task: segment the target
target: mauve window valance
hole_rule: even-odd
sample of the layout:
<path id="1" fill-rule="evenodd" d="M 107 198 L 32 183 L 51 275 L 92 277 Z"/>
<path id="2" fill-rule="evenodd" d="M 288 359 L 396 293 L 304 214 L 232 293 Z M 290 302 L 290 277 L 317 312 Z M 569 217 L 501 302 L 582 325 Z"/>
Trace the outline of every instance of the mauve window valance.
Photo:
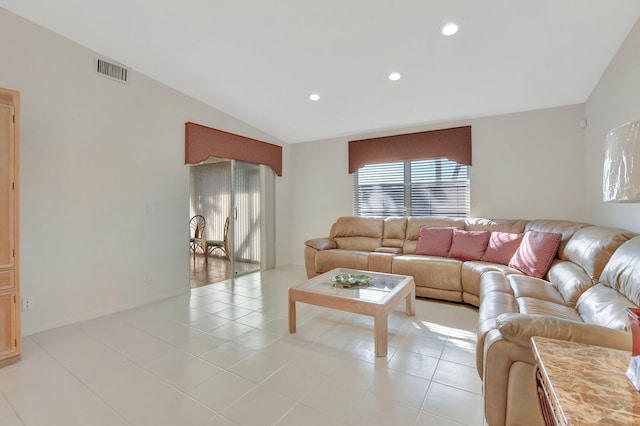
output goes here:
<path id="1" fill-rule="evenodd" d="M 351 174 L 367 164 L 374 164 L 445 158 L 463 165 L 471 165 L 471 126 L 459 127 L 421 132 L 360 140 L 349 142 L 349 173 Z"/>
<path id="2" fill-rule="evenodd" d="M 237 160 L 270 166 L 278 176 L 282 176 L 282 147 L 246 137 L 197 124 L 188 121 L 185 125 L 185 164 L 197 164 L 211 157 Z"/>

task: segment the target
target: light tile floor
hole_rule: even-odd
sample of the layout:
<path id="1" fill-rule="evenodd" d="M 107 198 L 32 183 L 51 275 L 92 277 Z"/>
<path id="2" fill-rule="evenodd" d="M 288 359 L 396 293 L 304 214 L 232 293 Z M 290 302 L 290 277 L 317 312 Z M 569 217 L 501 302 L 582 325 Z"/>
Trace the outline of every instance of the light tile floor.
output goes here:
<path id="1" fill-rule="evenodd" d="M 21 425 L 154 425 L 431 425 L 483 425 L 481 384 L 475 369 L 475 335 L 477 312 L 473 307 L 417 299 L 415 317 L 409 317 L 402 311 L 403 303 L 389 316 L 389 349 L 387 358 L 374 357 L 372 318 L 298 303 L 298 333 L 288 334 L 287 287 L 304 279 L 304 268 L 292 266 L 250 275 L 194 289 L 190 293 L 131 310 L 29 336 L 23 340 L 23 360 L 0 370 L 0 424 L 4 426 Z"/>

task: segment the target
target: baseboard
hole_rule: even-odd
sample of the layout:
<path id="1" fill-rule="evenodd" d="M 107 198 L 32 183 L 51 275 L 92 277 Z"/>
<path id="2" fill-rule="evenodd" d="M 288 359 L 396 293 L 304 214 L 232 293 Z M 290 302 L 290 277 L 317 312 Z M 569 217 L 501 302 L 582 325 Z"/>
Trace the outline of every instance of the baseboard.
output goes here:
<path id="1" fill-rule="evenodd" d="M 112 306 L 82 314 L 78 316 L 68 318 L 58 321 L 49 322 L 33 327 L 23 327 L 22 332 L 22 337 L 26 337 L 38 333 L 64 326 L 74 324 L 80 322 L 89 320 L 134 308 L 190 292 L 191 288 L 179 289 L 157 294 L 146 298 L 118 305 Z"/>

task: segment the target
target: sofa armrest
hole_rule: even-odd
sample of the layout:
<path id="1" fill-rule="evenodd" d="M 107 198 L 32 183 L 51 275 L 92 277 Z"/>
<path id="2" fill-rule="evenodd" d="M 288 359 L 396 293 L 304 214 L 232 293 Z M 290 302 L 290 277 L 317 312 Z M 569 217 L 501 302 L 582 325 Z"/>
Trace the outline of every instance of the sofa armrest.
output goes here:
<path id="1" fill-rule="evenodd" d="M 497 317 L 496 322 L 497 328 L 505 339 L 520 345 L 529 347 L 531 337 L 537 336 L 569 341 L 630 351 L 632 344 L 631 334 L 626 332 L 605 327 L 551 316 L 514 313 L 505 313 Z"/>
<path id="2" fill-rule="evenodd" d="M 305 245 L 318 250 L 336 249 L 337 247 L 335 240 L 328 238 L 315 238 L 317 239 L 312 239 L 305 241 Z"/>

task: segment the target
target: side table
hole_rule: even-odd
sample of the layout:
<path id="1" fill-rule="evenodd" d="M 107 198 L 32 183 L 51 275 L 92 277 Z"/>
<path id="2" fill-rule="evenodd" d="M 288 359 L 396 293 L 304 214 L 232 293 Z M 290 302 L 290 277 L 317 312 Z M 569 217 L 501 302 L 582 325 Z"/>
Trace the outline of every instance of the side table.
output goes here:
<path id="1" fill-rule="evenodd" d="M 541 408 L 546 425 L 584 425 L 588 424 L 609 425 L 631 425 L 640 424 L 640 394 L 635 390 L 626 376 L 626 372 L 631 356 L 630 351 L 626 351 L 540 337 L 532 337 L 532 346 L 537 365 L 536 372 Z"/>

